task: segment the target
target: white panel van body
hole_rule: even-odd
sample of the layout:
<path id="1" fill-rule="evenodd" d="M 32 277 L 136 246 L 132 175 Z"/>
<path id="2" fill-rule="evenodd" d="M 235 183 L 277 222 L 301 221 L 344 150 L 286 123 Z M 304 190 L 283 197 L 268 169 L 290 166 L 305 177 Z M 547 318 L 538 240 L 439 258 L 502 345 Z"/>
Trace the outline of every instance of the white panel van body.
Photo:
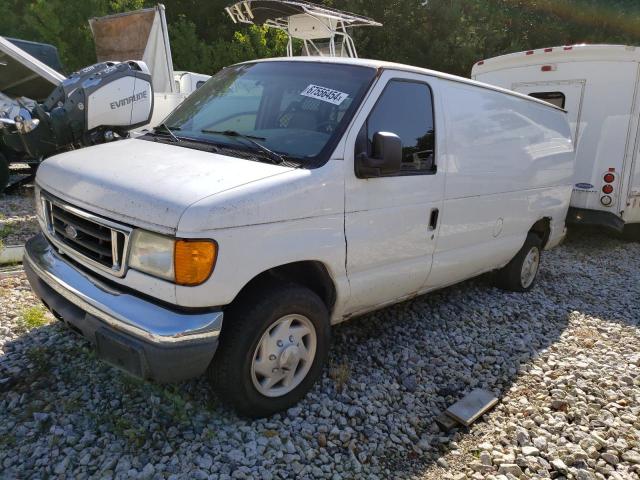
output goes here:
<path id="1" fill-rule="evenodd" d="M 51 310 L 96 343 L 100 357 L 139 376 L 164 381 L 182 380 L 208 371 L 215 386 L 241 413 L 260 417 L 288 407 L 303 396 L 321 372 L 327 354 L 329 325 L 493 270 L 501 287 L 524 292 L 533 287 L 542 250 L 557 245 L 563 237 L 574 172 L 574 151 L 565 112 L 540 100 L 468 80 L 419 68 L 370 60 L 331 58 L 286 58 L 244 63 L 224 69 L 191 95 L 167 119 L 164 127 L 146 135 L 51 157 L 40 167 L 37 177 L 37 206 L 43 233 L 28 242 L 24 265 L 34 290 Z"/>
<path id="2" fill-rule="evenodd" d="M 617 45 L 574 45 L 533 50 L 505 55 L 481 61 L 473 65 L 472 79 L 495 85 L 546 100 L 567 110 L 576 152 L 576 174 L 568 222 L 596 225 L 619 231 L 626 226 L 640 223 L 640 171 L 638 134 L 640 110 L 638 92 L 640 77 L 640 48 Z"/>

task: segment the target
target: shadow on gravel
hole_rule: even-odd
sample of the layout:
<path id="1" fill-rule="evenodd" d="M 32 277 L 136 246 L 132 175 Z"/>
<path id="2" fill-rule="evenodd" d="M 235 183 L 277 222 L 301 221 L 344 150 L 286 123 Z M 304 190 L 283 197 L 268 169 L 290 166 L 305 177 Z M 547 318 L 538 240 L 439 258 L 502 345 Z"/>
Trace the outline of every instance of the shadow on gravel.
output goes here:
<path id="1" fill-rule="evenodd" d="M 634 327 L 640 326 L 640 273 L 638 269 L 638 260 L 640 256 L 640 240 L 624 240 L 615 235 L 584 227 L 580 228 L 574 227 L 570 232 L 564 246 L 551 254 L 561 259 L 565 268 L 543 271 L 543 277 L 549 281 L 548 293 L 559 298 L 564 294 L 568 309 L 593 317 Z"/>
<path id="2" fill-rule="evenodd" d="M 508 390 L 525 366 L 560 337 L 573 310 L 637 326 L 639 316 L 638 306 L 628 304 L 633 296 L 616 294 L 623 288 L 638 290 L 637 272 L 625 269 L 624 256 L 631 252 L 640 253 L 640 244 L 630 245 L 608 237 L 588 238 L 573 235 L 562 248 L 546 253 L 537 288 L 526 294 L 507 293 L 491 287 L 489 275 L 335 326 L 329 365 L 321 381 L 298 406 L 281 415 L 253 422 L 241 419 L 220 404 L 203 379 L 170 386 L 161 386 L 136 380 L 96 360 L 88 343 L 57 324 L 38 328 L 4 345 L 0 363 L 0 378 L 10 378 L 0 389 L 0 472 L 30 476 L 64 473 L 70 476 L 92 475 L 97 472 L 134 470 L 140 474 L 149 463 L 156 474 L 197 476 L 199 471 L 232 474 L 237 469 L 248 477 L 316 478 L 337 472 L 344 478 L 377 476 L 381 478 L 417 476 L 449 449 L 462 432 L 442 433 L 434 422 L 436 415 L 476 386 L 501 395 Z"/>

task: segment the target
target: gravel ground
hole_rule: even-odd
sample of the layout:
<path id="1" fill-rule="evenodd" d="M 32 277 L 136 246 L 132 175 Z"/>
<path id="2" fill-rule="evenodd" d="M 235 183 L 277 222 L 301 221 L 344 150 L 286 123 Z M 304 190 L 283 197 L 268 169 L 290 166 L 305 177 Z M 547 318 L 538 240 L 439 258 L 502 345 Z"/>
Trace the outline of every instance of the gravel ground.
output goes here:
<path id="1" fill-rule="evenodd" d="M 18 192 L 10 194 L 0 194 L 0 239 L 4 245 L 21 245 L 39 230 L 35 214 L 35 209 L 33 203 L 33 188 L 21 188 Z"/>
<path id="2" fill-rule="evenodd" d="M 253 422 L 240 419 L 221 405 L 202 379 L 167 387 L 137 381 L 96 360 L 87 343 L 59 325 L 40 312 L 23 276 L 0 280 L 0 473 L 0 477 L 25 477 L 216 478 L 389 478 L 438 479 L 588 478 L 640 479 L 640 330 L 640 245 L 584 233 L 544 256 L 538 287 L 528 294 L 510 294 L 492 288 L 487 276 L 336 326 L 329 367 L 322 380 L 301 403 L 284 414 Z M 487 388 L 503 400 L 469 430 L 442 433 L 434 422 L 435 415 L 475 387 Z"/>

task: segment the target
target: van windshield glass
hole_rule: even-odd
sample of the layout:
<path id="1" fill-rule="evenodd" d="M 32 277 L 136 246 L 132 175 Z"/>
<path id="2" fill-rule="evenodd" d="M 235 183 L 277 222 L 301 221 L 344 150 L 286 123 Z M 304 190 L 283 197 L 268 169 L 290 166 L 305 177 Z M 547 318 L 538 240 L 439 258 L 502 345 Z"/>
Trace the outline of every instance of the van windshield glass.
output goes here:
<path id="1" fill-rule="evenodd" d="M 260 157 L 260 161 L 274 162 L 278 158 L 293 161 L 305 168 L 315 168 L 327 160 L 372 81 L 376 72 L 373 68 L 360 66 L 315 62 L 278 61 L 241 64 L 224 69 L 214 76 L 184 101 L 163 123 L 179 138 L 189 138 L 222 146 L 226 150 L 250 150 Z"/>

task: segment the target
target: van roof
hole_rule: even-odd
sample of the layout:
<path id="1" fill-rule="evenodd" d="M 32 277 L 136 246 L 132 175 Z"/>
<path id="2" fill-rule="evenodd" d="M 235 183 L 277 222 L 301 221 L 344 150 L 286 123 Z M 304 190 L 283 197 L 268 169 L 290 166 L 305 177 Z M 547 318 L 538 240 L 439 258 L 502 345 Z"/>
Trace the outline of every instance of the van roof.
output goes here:
<path id="1" fill-rule="evenodd" d="M 552 63 L 603 61 L 640 62 L 640 48 L 634 46 L 598 44 L 589 45 L 585 44 L 579 44 L 544 48 L 512 53 L 478 61 L 473 67 L 471 74 L 473 76 L 499 70 Z"/>
<path id="2" fill-rule="evenodd" d="M 272 62 L 284 61 L 288 62 L 292 61 L 303 62 L 332 63 L 352 65 L 357 65 L 379 69 L 397 70 L 432 76 L 491 90 L 540 104 L 546 107 L 553 108 L 562 111 L 566 110 L 549 103 L 517 92 L 481 82 L 458 76 L 424 68 L 397 63 L 371 59 L 367 59 L 343 57 L 307 56 L 300 56 L 298 57 L 279 57 L 241 62 L 245 63 Z"/>

